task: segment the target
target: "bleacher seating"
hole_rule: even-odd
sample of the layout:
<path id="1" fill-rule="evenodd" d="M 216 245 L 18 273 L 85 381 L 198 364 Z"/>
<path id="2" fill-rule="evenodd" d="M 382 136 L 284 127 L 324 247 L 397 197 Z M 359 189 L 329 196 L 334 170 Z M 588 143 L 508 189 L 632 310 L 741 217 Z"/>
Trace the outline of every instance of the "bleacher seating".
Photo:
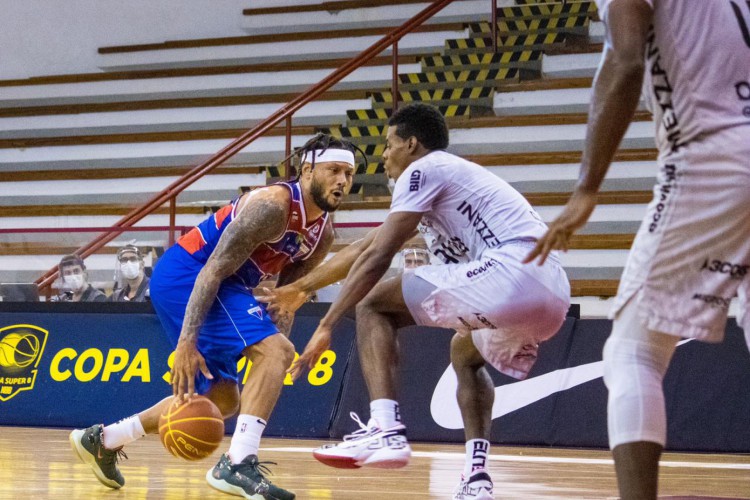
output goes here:
<path id="1" fill-rule="evenodd" d="M 101 227 L 114 223 L 118 217 L 218 150 L 301 91 L 322 79 L 347 59 L 426 6 L 427 1 L 389 0 L 376 8 L 359 1 L 301 2 L 280 1 L 246 10 L 227 22 L 241 22 L 249 36 L 220 39 L 179 40 L 99 49 L 98 64 L 103 72 L 0 82 L 0 162 L 4 175 L 0 187 L 2 227 Z M 493 54 L 488 4 L 483 0 L 458 0 L 399 43 L 399 102 L 425 101 L 437 105 L 450 121 L 451 151 L 475 161 L 509 182 L 526 195 L 546 221 L 558 215 L 576 179 L 584 137 L 591 78 L 597 66 L 603 33 L 593 1 L 539 2 L 502 0 L 498 2 L 499 53 Z M 604 187 L 601 203 L 563 261 L 585 313 L 600 315 L 607 303 L 597 298 L 613 296 L 626 254 L 650 196 L 655 156 L 651 116 L 641 108 L 630 128 Z M 383 221 L 390 201 L 383 190 L 361 188 L 371 178 L 381 185 L 385 124 L 392 108 L 390 56 L 386 52 L 294 115 L 292 145 L 299 146 L 317 129 L 350 138 L 365 149 L 371 163 L 359 170 L 355 194 L 335 216 L 338 223 L 377 223 Z M 284 156 L 284 129 L 280 125 L 178 197 L 177 224 L 189 226 L 201 220 L 207 211 L 235 195 L 241 186 L 258 186 L 281 174 L 274 164 Z M 0 283 L 11 275 L 26 278 L 51 267 L 61 254 L 92 235 L 44 235 L 4 238 L 0 248 Z M 105 275 L 115 259 L 105 252 L 90 261 Z M 166 207 L 142 221 L 143 225 L 168 225 Z M 351 240 L 366 229 L 339 230 L 339 244 Z M 139 233 L 135 239 L 155 243 L 156 235 Z"/>

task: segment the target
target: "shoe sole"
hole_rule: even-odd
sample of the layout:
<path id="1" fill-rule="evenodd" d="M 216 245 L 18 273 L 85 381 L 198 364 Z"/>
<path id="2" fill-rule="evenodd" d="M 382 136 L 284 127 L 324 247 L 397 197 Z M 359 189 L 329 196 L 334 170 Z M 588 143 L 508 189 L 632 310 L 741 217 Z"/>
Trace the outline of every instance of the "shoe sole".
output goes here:
<path id="1" fill-rule="evenodd" d="M 313 451 L 313 456 L 320 462 L 331 467 L 343 469 L 356 469 L 364 466 L 368 467 L 386 469 L 395 469 L 404 467 L 408 464 L 411 454 L 411 448 L 406 448 L 394 454 L 392 450 L 380 450 L 375 452 L 364 460 L 357 459 L 353 457 L 339 456 L 321 453 L 316 450 Z M 380 451 L 387 451 L 387 453 L 380 453 Z"/>
<path id="2" fill-rule="evenodd" d="M 241 497 L 243 497 L 249 500 L 267 500 L 265 496 L 261 494 L 248 495 L 242 488 L 230 484 L 224 480 L 220 480 L 213 477 L 212 470 L 211 468 L 206 474 L 206 480 L 209 485 L 215 489 L 222 492 Z"/>
<path id="3" fill-rule="evenodd" d="M 73 450 L 76 454 L 81 462 L 89 465 L 98 480 L 104 485 L 113 489 L 119 489 L 123 486 L 113 480 L 106 478 L 99 467 L 93 454 L 92 454 L 81 445 L 81 439 L 85 432 L 84 430 L 75 430 L 70 433 L 69 438 L 70 443 Z"/>
<path id="4" fill-rule="evenodd" d="M 484 490 L 479 493 L 479 494 L 474 496 L 469 499 L 469 497 L 460 496 L 452 498 L 455 500 L 494 500 L 494 496 L 491 492 Z"/>

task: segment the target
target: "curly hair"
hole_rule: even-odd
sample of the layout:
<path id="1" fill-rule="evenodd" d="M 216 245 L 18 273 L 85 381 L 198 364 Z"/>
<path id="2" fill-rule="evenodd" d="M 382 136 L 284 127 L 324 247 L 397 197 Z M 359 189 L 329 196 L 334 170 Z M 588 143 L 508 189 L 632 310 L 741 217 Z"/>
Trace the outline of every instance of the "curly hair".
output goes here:
<path id="1" fill-rule="evenodd" d="M 403 139 L 407 139 L 413 136 L 428 150 L 445 150 L 449 144 L 449 134 L 447 124 L 443 116 L 436 107 L 421 103 L 413 103 L 400 109 L 391 116 L 388 122 L 388 126 L 396 126 L 396 135 Z"/>

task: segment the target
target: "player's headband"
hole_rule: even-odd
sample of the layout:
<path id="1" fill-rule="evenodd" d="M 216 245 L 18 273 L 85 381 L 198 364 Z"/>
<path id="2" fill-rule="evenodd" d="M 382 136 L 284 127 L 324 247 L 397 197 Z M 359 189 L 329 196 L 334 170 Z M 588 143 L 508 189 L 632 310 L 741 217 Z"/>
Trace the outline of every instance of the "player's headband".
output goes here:
<path id="1" fill-rule="evenodd" d="M 354 153 L 350 151 L 342 149 L 327 149 L 323 150 L 315 150 L 306 152 L 301 163 L 313 163 L 313 157 L 315 164 L 326 162 L 342 162 L 354 166 Z"/>

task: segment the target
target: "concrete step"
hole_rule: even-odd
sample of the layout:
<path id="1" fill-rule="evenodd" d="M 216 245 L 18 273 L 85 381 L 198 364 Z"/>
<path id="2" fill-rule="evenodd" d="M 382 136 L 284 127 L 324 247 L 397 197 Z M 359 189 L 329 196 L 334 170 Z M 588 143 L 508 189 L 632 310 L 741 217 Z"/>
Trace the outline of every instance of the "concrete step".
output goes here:
<path id="1" fill-rule="evenodd" d="M 268 63 L 288 62 L 292 68 L 294 62 L 330 59 L 352 58 L 381 39 L 383 34 L 365 36 L 341 35 L 327 39 L 274 41 L 254 43 L 241 43 L 225 45 L 211 45 L 199 47 L 170 48 L 99 53 L 97 66 L 105 71 L 138 71 L 163 69 L 249 65 Z M 450 30 L 408 33 L 399 42 L 398 49 L 400 55 L 423 54 L 441 51 L 446 39 L 468 37 L 468 29 L 452 29 Z M 388 49 L 380 55 L 390 55 L 392 50 Z"/>
<path id="2" fill-rule="evenodd" d="M 335 69 L 323 69 L 192 76 L 105 81 L 87 81 L 79 83 L 67 83 L 3 86 L 0 95 L 0 108 L 14 108 L 26 106 L 48 106 L 65 104 L 121 102 L 227 96 L 244 96 L 301 92 L 322 80 Z M 338 90 L 388 88 L 392 78 L 392 66 L 366 66 L 356 70 L 333 87 Z M 399 73 L 418 73 L 421 68 L 418 64 L 403 64 L 399 66 Z"/>
<path id="3" fill-rule="evenodd" d="M 587 113 L 592 94 L 592 88 L 583 88 L 559 89 L 512 92 L 497 92 L 494 96 L 493 109 L 496 115 L 501 116 L 526 115 L 538 115 L 552 113 Z M 646 109 L 645 103 L 642 98 L 637 109 L 642 111 Z"/>
<path id="4" fill-rule="evenodd" d="M 300 30 L 300 16 L 304 16 L 304 31 L 317 31 L 345 29 L 356 29 L 366 27 L 399 26 L 429 6 L 429 1 L 418 3 L 406 3 L 395 7 L 391 5 L 375 6 L 367 8 L 350 8 L 339 10 L 324 10 L 311 5 L 310 10 L 300 9 L 296 12 L 263 13 L 249 9 L 244 12 L 245 16 L 242 21 L 242 28 L 253 35 L 277 33 L 294 33 Z M 490 14 L 490 6 L 485 0 L 454 1 L 428 20 L 426 24 L 453 22 L 488 21 Z M 513 0 L 500 0 L 497 5 L 511 5 Z M 332 4 L 329 8 L 336 8 Z"/>
<path id="5" fill-rule="evenodd" d="M 281 108 L 285 103 L 156 109 L 28 116 L 18 117 L 0 117 L 0 139 L 54 137 L 105 134 L 136 134 L 141 133 L 250 128 Z M 369 99 L 343 99 L 345 100 L 314 101 L 306 105 L 296 112 L 293 118 L 293 125 L 332 125 L 345 123 L 347 110 L 368 108 L 370 103 Z"/>
<path id="6" fill-rule="evenodd" d="M 601 59 L 601 52 L 594 53 L 572 54 L 549 56 L 545 56 L 542 61 L 542 74 L 544 78 L 561 78 L 584 77 L 593 77 L 595 74 Z"/>

